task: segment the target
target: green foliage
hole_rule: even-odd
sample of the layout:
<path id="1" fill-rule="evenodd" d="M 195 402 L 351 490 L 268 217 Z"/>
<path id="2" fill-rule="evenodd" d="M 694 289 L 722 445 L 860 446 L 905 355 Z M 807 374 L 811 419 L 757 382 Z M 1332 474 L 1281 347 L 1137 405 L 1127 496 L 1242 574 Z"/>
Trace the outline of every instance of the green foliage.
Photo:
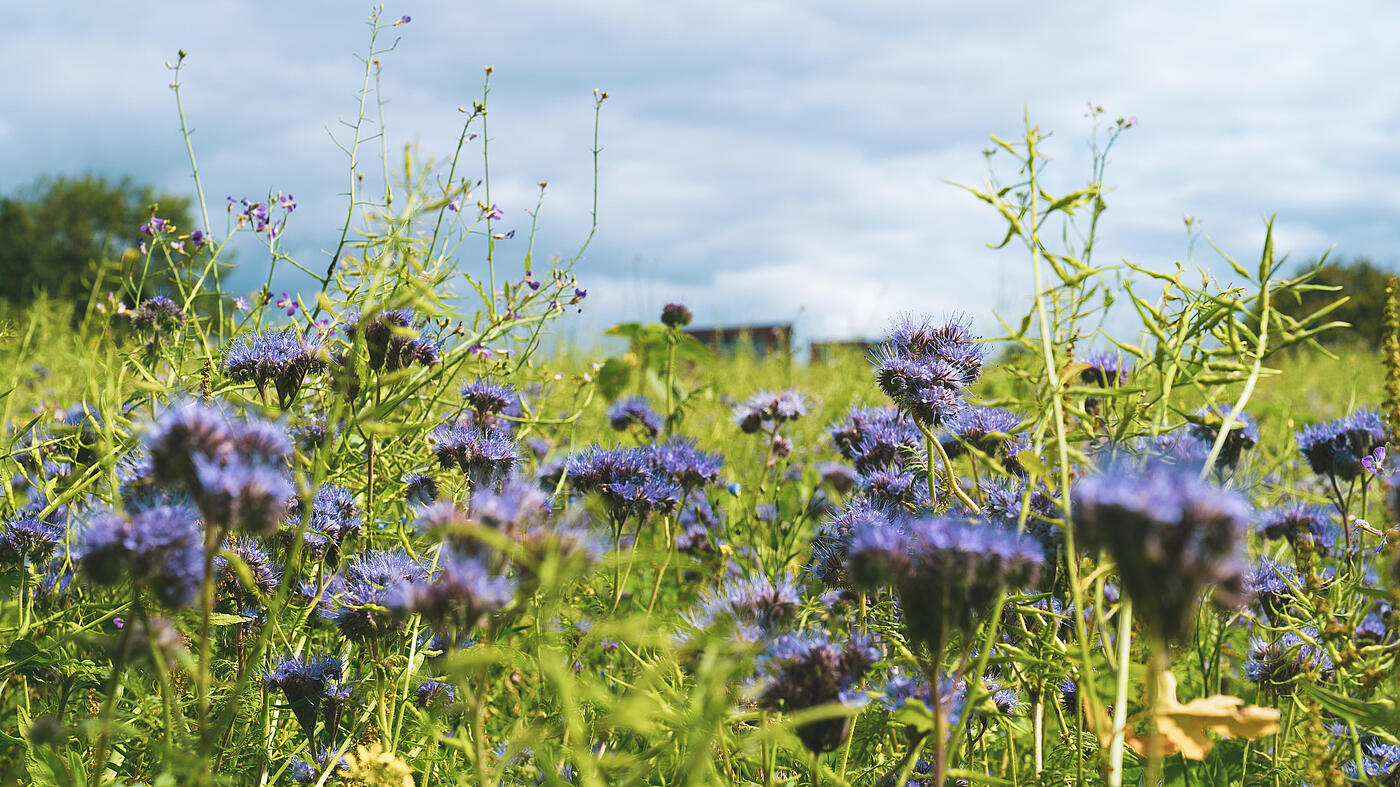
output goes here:
<path id="1" fill-rule="evenodd" d="M 159 193 L 150 186 L 139 184 L 129 177 L 114 181 L 100 175 L 43 177 L 14 194 L 0 199 L 0 297 L 12 305 L 30 303 L 39 292 L 69 305 L 80 314 L 96 290 L 123 290 L 122 274 L 139 258 L 135 251 L 146 238 L 138 229 L 155 214 L 174 223 L 179 233 L 191 232 L 190 198 Z M 161 270 L 151 271 L 150 283 L 158 286 Z"/>
<path id="2" fill-rule="evenodd" d="M 1279 310 L 1291 315 L 1308 314 L 1335 301 L 1340 297 L 1347 299 L 1331 313 L 1330 318 L 1345 323 L 1351 328 L 1332 332 L 1324 340 L 1329 344 L 1359 341 L 1378 348 L 1386 337 L 1384 318 L 1387 282 L 1392 272 L 1382 268 L 1367 258 L 1361 257 L 1346 261 L 1321 261 L 1308 267 L 1316 268 L 1310 282 L 1320 288 L 1304 291 L 1291 298 L 1278 298 L 1275 303 Z"/>

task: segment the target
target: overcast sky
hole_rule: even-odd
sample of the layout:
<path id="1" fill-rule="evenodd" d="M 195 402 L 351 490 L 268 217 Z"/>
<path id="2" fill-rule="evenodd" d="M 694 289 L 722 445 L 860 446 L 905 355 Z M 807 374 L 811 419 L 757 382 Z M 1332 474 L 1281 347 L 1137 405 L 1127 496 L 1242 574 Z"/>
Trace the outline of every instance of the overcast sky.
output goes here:
<path id="1" fill-rule="evenodd" d="M 490 63 L 493 199 L 506 212 L 504 226 L 526 229 L 537 181 L 550 182 L 538 250 L 569 255 L 587 232 L 591 177 L 592 90 L 604 88 L 598 236 L 577 271 L 590 293 L 584 315 L 572 315 L 561 329 L 583 342 L 612 321 L 654 318 L 663 302 L 683 299 L 706 325 L 795 320 L 802 339 L 877 334 L 894 311 L 969 310 L 990 330 L 992 311 L 1018 312 L 1031 275 L 1024 249 L 988 250 L 1001 225 L 989 208 L 944 181 L 980 182 L 989 135 L 1017 136 L 1024 110 L 1051 137 L 1051 190 L 1079 188 L 1088 177 L 1088 101 L 1138 122 L 1116 145 L 1106 178 L 1113 187 L 1096 258 L 1165 267 L 1186 256 L 1183 216 L 1197 216 L 1207 237 L 1239 259 L 1258 256 L 1265 217 L 1277 212 L 1277 245 L 1301 261 L 1326 251 L 1395 264 L 1400 240 L 1400 46 L 1400 6 L 1387 2 L 1074 3 L 766 2 L 422 2 L 387 5 L 384 17 L 413 16 L 382 63 L 390 137 L 430 157 L 448 154 Z M 343 2 L 34 4 L 10 10 L 1 32 L 0 191 L 11 191 L 48 172 L 126 174 L 184 194 L 192 187 L 164 64 L 186 49 L 185 97 L 206 189 L 213 201 L 289 190 L 300 203 L 285 242 L 318 268 L 344 212 L 345 160 L 325 132 L 354 115 L 369 8 Z M 1203 239 L 1195 261 L 1226 274 Z M 235 283 L 255 290 L 266 271 L 246 270 Z"/>

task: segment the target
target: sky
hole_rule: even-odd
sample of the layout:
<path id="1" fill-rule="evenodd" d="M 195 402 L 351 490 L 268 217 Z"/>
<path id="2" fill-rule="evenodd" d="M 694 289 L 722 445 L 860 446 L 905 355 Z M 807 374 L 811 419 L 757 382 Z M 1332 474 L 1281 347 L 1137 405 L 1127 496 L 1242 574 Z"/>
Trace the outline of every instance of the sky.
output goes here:
<path id="1" fill-rule="evenodd" d="M 1097 260 L 1166 269 L 1181 259 L 1231 279 L 1210 242 L 1239 259 L 1258 259 L 1267 217 L 1276 214 L 1276 247 L 1301 263 L 1325 253 L 1400 264 L 1400 87 L 1399 6 L 1389 2 L 949 3 L 777 0 L 727 4 L 635 1 L 471 3 L 418 1 L 385 5 L 383 18 L 412 17 L 381 40 L 398 44 L 381 58 L 391 158 L 407 143 L 425 158 L 450 155 L 488 64 L 493 67 L 489 105 L 492 199 L 520 234 L 500 250 L 506 266 L 519 264 L 538 181 L 549 181 L 535 255 L 572 255 L 588 232 L 592 195 L 593 90 L 608 91 L 601 115 L 597 235 L 575 272 L 589 293 L 584 309 L 556 326 L 565 340 L 587 345 L 615 321 L 655 320 L 664 302 L 685 301 L 701 325 L 793 322 L 799 341 L 877 336 L 896 312 L 967 312 L 989 333 L 996 314 L 1020 316 L 1032 286 L 1025 248 L 989 249 L 1004 228 L 994 211 L 949 182 L 981 184 L 990 134 L 1014 139 L 1025 118 L 1053 135 L 1045 144 L 1050 192 L 1080 189 L 1090 178 L 1090 103 L 1135 122 L 1111 151 Z M 12 192 L 46 173 L 130 175 L 174 193 L 193 193 L 166 63 L 184 48 L 183 95 L 206 192 L 221 218 L 224 198 L 291 192 L 299 204 L 283 242 L 314 269 L 334 245 L 345 210 L 346 159 L 327 133 L 355 116 L 370 7 L 343 2 L 179 3 L 31 4 L 11 11 L 0 33 L 0 66 L 9 77 L 0 92 L 0 192 Z M 267 272 L 250 252 L 232 285 L 252 292 Z M 1202 235 L 1189 259 L 1185 215 L 1199 220 Z M 1015 178 L 1004 155 L 991 159 L 1007 183 Z M 466 149 L 479 177 L 480 139 Z"/>

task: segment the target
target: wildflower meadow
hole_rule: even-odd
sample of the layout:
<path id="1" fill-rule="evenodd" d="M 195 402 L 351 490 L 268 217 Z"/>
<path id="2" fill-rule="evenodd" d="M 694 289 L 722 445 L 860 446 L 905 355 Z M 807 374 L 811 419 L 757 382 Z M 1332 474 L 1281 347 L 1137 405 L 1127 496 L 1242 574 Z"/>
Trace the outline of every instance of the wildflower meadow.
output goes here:
<path id="1" fill-rule="evenodd" d="M 568 255 L 535 252 L 536 224 L 508 244 L 491 194 L 487 68 L 480 100 L 463 108 L 459 146 L 427 160 L 384 154 L 383 190 L 363 184 L 382 165 L 365 119 L 392 109 L 376 89 L 378 35 L 409 18 L 373 18 L 358 123 L 345 123 L 348 195 L 223 195 L 199 178 L 197 137 L 184 134 L 198 193 L 190 227 L 151 207 L 140 245 L 117 260 L 74 319 L 41 300 L 7 313 L 1 325 L 4 491 L 0 529 L 0 782 L 42 785 L 911 785 L 1394 785 L 1400 778 L 1399 492 L 1390 448 L 1400 426 L 1400 286 L 1389 292 L 1389 354 L 1323 348 L 1316 340 L 1348 329 L 1330 316 L 1345 294 L 1304 315 L 1286 306 L 1324 289 L 1273 245 L 1272 223 L 1261 222 L 1253 248 L 1216 250 L 1234 275 L 1221 280 L 1189 265 L 1100 259 L 1093 246 L 1108 207 L 1106 151 L 1133 123 L 1095 114 L 1099 142 L 1087 178 L 1050 165 L 1047 135 L 1030 120 L 1014 136 L 994 136 L 985 180 L 961 187 L 1003 223 L 998 245 L 1032 296 L 996 323 L 947 312 L 892 313 L 874 346 L 818 359 L 719 353 L 686 331 L 697 318 L 684 302 L 654 304 L 655 321 L 616 325 L 612 355 L 553 343 L 553 330 L 589 304 L 588 232 Z M 282 240 L 310 200 L 345 200 L 344 224 L 324 259 L 295 259 Z M 260 251 L 236 264 L 268 273 L 261 291 L 228 290 L 228 249 L 251 237 Z M 592 163 L 604 169 L 608 93 L 594 93 Z M 297 293 L 273 291 L 276 274 L 296 268 L 316 284 Z M 184 53 L 170 62 L 181 124 L 184 69 Z M 551 207 L 597 221 L 596 199 Z"/>

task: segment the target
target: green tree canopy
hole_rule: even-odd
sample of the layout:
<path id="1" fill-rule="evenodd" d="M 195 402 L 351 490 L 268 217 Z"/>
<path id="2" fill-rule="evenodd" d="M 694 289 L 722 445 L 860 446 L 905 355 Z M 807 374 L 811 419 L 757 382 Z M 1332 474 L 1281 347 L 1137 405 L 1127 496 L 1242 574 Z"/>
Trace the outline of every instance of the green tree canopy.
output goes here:
<path id="1" fill-rule="evenodd" d="M 1386 301 L 1386 284 L 1393 271 L 1383 269 L 1367 258 L 1358 257 L 1351 260 L 1325 263 L 1311 283 L 1341 288 L 1337 291 L 1314 290 L 1302 293 L 1298 301 L 1291 301 L 1275 304 L 1287 313 L 1295 315 L 1309 314 L 1344 295 L 1350 299 L 1329 315 L 1328 320 L 1340 320 L 1351 324 L 1352 328 L 1329 331 L 1319 337 L 1320 342 L 1333 344 L 1357 341 L 1378 347 L 1384 337 L 1383 315 Z"/>
<path id="2" fill-rule="evenodd" d="M 153 206 L 158 206 L 158 216 L 174 223 L 181 234 L 192 230 L 189 198 L 157 193 L 151 186 L 138 184 L 128 177 L 115 181 L 99 175 L 88 174 L 77 176 L 46 176 L 0 200 L 0 300 L 21 307 L 43 291 L 56 300 L 71 302 L 78 311 L 86 305 L 100 274 L 106 270 L 104 289 L 122 290 L 118 277 L 109 266 L 129 249 L 136 249 L 144 238 L 139 228 L 150 219 Z"/>

